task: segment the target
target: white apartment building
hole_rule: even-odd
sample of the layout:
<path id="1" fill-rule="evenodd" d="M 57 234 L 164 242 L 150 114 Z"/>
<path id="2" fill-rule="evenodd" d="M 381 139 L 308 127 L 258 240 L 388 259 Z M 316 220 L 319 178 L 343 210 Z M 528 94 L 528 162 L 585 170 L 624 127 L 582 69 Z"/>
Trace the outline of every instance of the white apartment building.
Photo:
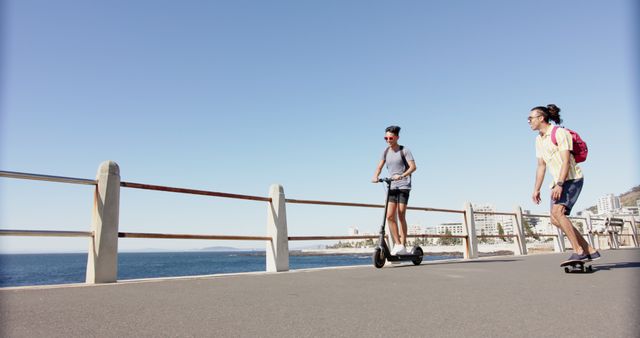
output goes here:
<path id="1" fill-rule="evenodd" d="M 462 223 L 443 223 L 437 226 L 436 225 L 436 230 L 437 234 L 445 234 L 447 230 L 448 229 L 451 234 L 454 235 L 464 235 L 466 232 L 464 228 Z"/>
<path id="2" fill-rule="evenodd" d="M 620 201 L 619 197 L 612 194 L 608 194 L 599 198 L 597 204 L 598 214 L 602 215 L 605 214 L 614 212 L 616 210 L 621 208 Z"/>
<path id="3" fill-rule="evenodd" d="M 504 234 L 514 234 L 514 216 L 501 216 L 501 218 L 500 222 L 504 231 Z"/>
<path id="4" fill-rule="evenodd" d="M 541 217 L 543 218 L 538 218 L 538 222 L 535 227 L 535 232 L 541 234 L 556 234 L 557 230 L 557 229 L 551 222 L 550 218 L 546 217 Z"/>
<path id="5" fill-rule="evenodd" d="M 640 213 L 640 208 L 633 206 L 631 207 L 623 207 L 616 211 L 616 214 L 625 215 L 639 215 Z"/>
<path id="6" fill-rule="evenodd" d="M 407 230 L 409 235 L 415 235 L 424 234 L 425 232 L 425 228 L 420 225 L 417 224 L 413 225 L 408 225 L 408 229 Z"/>
<path id="7" fill-rule="evenodd" d="M 489 204 L 473 204 L 476 233 L 483 233 L 486 235 L 497 235 L 498 233 L 496 215 L 492 214 L 482 214 L 477 212 L 495 212 L 495 208 Z"/>

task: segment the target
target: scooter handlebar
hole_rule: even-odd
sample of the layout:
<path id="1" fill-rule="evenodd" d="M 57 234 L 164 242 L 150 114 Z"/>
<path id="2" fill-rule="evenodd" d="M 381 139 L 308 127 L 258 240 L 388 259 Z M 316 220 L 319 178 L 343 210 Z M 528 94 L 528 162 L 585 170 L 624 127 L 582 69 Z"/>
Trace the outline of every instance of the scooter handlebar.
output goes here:
<path id="1" fill-rule="evenodd" d="M 393 181 L 393 179 L 391 178 L 386 177 L 388 178 L 382 178 L 378 179 L 378 181 L 379 183 L 384 182 L 389 183 Z"/>

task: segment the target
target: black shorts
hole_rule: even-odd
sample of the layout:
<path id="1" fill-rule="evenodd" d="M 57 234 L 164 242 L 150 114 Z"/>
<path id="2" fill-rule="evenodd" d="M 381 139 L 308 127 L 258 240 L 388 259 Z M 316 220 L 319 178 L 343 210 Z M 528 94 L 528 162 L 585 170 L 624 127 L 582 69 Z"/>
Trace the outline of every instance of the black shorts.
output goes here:
<path id="1" fill-rule="evenodd" d="M 553 205 L 557 204 L 565 206 L 565 215 L 569 215 L 579 196 L 583 186 L 583 178 L 573 180 L 568 180 L 564 182 L 562 192 L 560 198 L 556 200 L 551 199 L 551 209 L 553 209 Z"/>
<path id="2" fill-rule="evenodd" d="M 410 193 L 410 189 L 391 189 L 389 192 L 389 202 L 394 203 L 404 204 L 408 204 L 409 197 Z"/>

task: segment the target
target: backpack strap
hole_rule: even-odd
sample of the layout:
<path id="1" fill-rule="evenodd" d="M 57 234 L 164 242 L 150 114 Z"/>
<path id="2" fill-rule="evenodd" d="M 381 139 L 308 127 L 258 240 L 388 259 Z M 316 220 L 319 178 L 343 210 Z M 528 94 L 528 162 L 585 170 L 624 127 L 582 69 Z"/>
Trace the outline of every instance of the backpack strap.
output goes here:
<path id="1" fill-rule="evenodd" d="M 404 146 L 400 145 L 400 152 L 401 158 L 405 167 L 405 171 L 409 169 L 410 167 L 407 160 L 406 159 L 403 149 L 404 149 Z"/>
<path id="2" fill-rule="evenodd" d="M 405 167 L 405 171 L 409 169 L 410 167 L 407 160 L 406 159 L 403 149 L 404 149 L 404 146 L 400 145 L 399 147 L 400 153 L 401 158 L 403 163 Z M 385 162 L 390 147 L 387 147 L 384 152 L 384 154 Z"/>
<path id="3" fill-rule="evenodd" d="M 560 127 L 554 125 L 551 134 L 551 139 L 553 144 L 557 146 L 558 145 L 556 135 L 557 129 Z"/>

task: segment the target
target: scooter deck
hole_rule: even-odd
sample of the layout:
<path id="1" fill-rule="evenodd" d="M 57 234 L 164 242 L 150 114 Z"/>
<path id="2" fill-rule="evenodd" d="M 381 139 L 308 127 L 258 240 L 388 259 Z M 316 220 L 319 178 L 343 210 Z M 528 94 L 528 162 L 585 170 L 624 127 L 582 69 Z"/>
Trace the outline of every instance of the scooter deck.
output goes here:
<path id="1" fill-rule="evenodd" d="M 392 255 L 385 257 L 390 261 L 399 261 L 412 260 L 416 258 L 422 256 L 420 255 L 411 254 L 408 254 L 404 255 L 400 255 L 390 256 Z"/>

